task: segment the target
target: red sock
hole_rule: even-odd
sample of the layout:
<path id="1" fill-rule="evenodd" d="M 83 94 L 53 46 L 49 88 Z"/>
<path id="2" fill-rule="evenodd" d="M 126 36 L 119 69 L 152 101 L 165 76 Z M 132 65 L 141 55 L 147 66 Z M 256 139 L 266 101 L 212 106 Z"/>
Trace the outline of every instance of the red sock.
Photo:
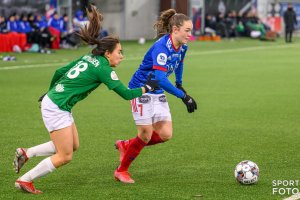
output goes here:
<path id="1" fill-rule="evenodd" d="M 121 164 L 118 169 L 119 172 L 124 171 L 128 171 L 128 169 L 130 165 L 133 161 L 139 154 L 146 144 L 144 141 L 137 136 L 137 137 L 130 140 L 127 150 L 121 163 Z"/>
<path id="2" fill-rule="evenodd" d="M 154 130 L 152 133 L 152 135 L 151 139 L 147 145 L 147 146 L 152 145 L 158 144 L 159 143 L 163 143 L 164 142 L 160 137 Z"/>

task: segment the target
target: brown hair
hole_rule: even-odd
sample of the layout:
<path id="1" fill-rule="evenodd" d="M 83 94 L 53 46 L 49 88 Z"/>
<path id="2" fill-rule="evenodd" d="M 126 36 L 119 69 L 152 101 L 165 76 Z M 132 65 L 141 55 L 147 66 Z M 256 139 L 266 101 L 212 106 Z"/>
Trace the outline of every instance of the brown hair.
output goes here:
<path id="1" fill-rule="evenodd" d="M 101 28 L 101 24 L 103 20 L 103 16 L 102 15 L 96 7 L 90 4 L 89 9 L 86 9 L 87 15 L 89 20 L 89 24 L 84 26 L 84 27 L 79 28 L 81 29 L 79 34 L 78 34 L 83 41 L 90 45 L 97 45 L 91 52 L 94 56 L 99 55 L 103 56 L 106 51 L 112 53 L 116 46 L 120 41 L 118 37 L 114 36 L 109 36 L 99 39 L 98 40 L 100 33 Z"/>
<path id="2" fill-rule="evenodd" d="M 162 12 L 158 20 L 154 25 L 154 29 L 158 30 L 157 31 L 157 37 L 159 38 L 166 34 L 171 33 L 172 33 L 172 26 L 181 27 L 185 21 L 189 21 L 191 19 L 185 15 L 181 13 L 175 13 L 177 12 L 173 9 L 169 9 Z"/>

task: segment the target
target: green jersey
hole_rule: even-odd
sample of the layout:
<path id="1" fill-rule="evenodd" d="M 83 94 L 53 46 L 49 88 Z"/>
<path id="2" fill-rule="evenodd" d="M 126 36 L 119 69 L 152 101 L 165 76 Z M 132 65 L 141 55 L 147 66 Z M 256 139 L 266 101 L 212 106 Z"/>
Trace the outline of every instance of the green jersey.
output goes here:
<path id="1" fill-rule="evenodd" d="M 114 90 L 120 95 L 124 98 L 125 93 L 129 93 L 129 97 L 125 99 L 132 99 L 142 95 L 142 91 L 140 87 L 138 90 L 128 90 L 118 78 L 117 74 L 115 72 L 111 67 L 107 59 L 103 56 L 95 56 L 88 54 L 83 56 L 79 59 L 70 63 L 66 66 L 61 68 L 56 71 L 52 79 L 50 87 L 48 93 L 49 98 L 61 109 L 67 111 L 71 111 L 72 107 L 79 101 L 85 98 L 103 82 L 110 90 Z"/>

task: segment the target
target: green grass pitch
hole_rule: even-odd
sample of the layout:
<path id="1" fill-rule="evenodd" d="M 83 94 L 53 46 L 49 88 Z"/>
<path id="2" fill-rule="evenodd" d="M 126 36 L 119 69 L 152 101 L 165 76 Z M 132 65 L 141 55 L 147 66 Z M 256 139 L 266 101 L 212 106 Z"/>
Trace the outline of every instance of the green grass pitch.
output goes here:
<path id="1" fill-rule="evenodd" d="M 281 199 L 293 195 L 287 193 L 283 195 L 273 194 L 272 180 L 299 180 L 300 120 L 300 43 L 286 44 L 281 39 L 276 42 L 266 42 L 244 39 L 234 41 L 210 42 L 191 42 L 185 60 L 185 67 L 183 85 L 188 92 L 198 103 L 198 111 L 190 115 L 181 100 L 167 94 L 173 121 L 173 138 L 167 143 L 145 148 L 130 168 L 135 184 L 127 185 L 114 181 L 113 173 L 118 164 L 118 153 L 114 148 L 115 140 L 135 137 L 136 130 L 131 114 L 129 102 L 123 100 L 102 85 L 72 110 L 80 136 L 80 149 L 75 153 L 71 163 L 42 178 L 35 181 L 36 187 L 44 192 L 40 197 L 18 191 L 14 187 L 14 182 L 18 177 L 11 166 L 15 148 L 32 146 L 49 141 L 49 137 L 43 124 L 37 100 L 47 89 L 55 69 L 91 50 L 87 47 L 82 47 L 76 50 L 61 50 L 49 55 L 24 53 L 15 55 L 18 61 L 6 62 L 0 60 L 0 147 L 0 199 L 151 199 L 196 199 L 211 200 L 220 199 L 232 200 L 249 199 L 257 200 Z M 140 46 L 135 42 L 122 42 L 126 58 L 116 70 L 120 79 L 127 84 L 152 42 Z M 235 181 L 233 171 L 236 164 L 247 159 L 256 162 L 260 169 L 260 176 L 258 184 L 250 186 L 242 186 Z M 43 158 L 37 157 L 30 160 L 21 170 L 22 174 L 32 168 Z M 174 74 L 170 79 L 174 83 Z"/>

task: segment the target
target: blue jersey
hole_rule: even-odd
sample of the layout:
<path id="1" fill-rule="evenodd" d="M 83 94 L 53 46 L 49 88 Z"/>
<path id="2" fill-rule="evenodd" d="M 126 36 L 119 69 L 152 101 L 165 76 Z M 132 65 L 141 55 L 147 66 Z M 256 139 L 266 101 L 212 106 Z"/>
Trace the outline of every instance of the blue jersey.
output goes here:
<path id="1" fill-rule="evenodd" d="M 134 74 L 129 84 L 129 88 L 135 88 L 142 87 L 145 83 L 149 74 L 152 73 L 153 77 L 152 79 L 159 80 L 160 89 L 151 93 L 160 94 L 166 91 L 180 98 L 184 98 L 184 93 L 173 85 L 167 78 L 174 72 L 176 77 L 176 84 L 182 84 L 183 62 L 188 47 L 187 45 L 183 45 L 177 49 L 173 45 L 171 34 L 167 34 L 162 37 L 157 41 L 153 45 L 148 51 L 138 69 Z"/>

